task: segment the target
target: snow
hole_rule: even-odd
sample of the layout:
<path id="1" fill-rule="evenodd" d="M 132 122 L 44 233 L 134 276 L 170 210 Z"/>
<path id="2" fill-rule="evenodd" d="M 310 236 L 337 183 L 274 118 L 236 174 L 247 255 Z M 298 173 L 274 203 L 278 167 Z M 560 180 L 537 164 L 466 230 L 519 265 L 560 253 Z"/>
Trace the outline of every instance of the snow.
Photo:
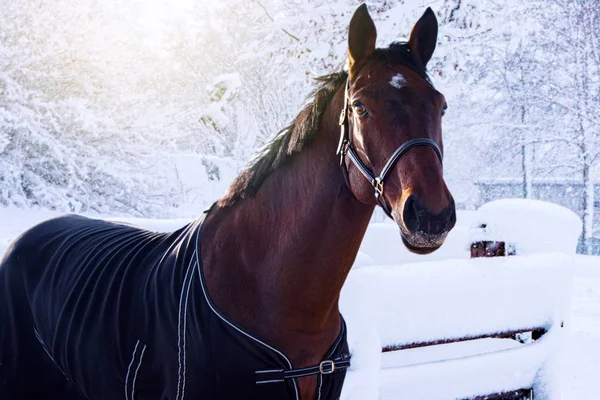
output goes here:
<path id="1" fill-rule="evenodd" d="M 536 256 L 467 260 L 452 260 L 428 263 L 414 263 L 402 265 L 365 268 L 352 272 L 348 279 L 357 281 L 364 285 L 366 281 L 375 283 L 368 291 L 379 296 L 383 305 L 379 326 L 382 345 L 406 344 L 485 333 L 505 331 L 521 328 L 553 326 L 565 318 L 566 310 L 560 309 L 569 300 L 572 272 L 570 268 L 571 258 L 562 254 L 544 254 Z M 341 310 L 351 318 L 363 318 L 354 311 L 354 293 L 342 291 Z M 406 304 L 418 304 L 418 307 L 407 307 Z"/>
<path id="2" fill-rule="evenodd" d="M 472 240 L 502 240 L 516 245 L 518 254 L 530 254 L 551 251 L 563 252 L 569 254 L 574 254 L 582 227 L 581 219 L 572 211 L 556 204 L 537 200 L 515 199 L 504 199 L 487 203 L 480 207 L 477 213 L 478 223 L 487 225 L 485 229 L 475 231 Z"/>
<path id="3" fill-rule="evenodd" d="M 596 399 L 600 389 L 600 380 L 598 380 L 598 371 L 600 367 L 600 257 L 578 256 L 573 266 L 575 273 L 574 279 L 570 329 L 569 337 L 565 342 L 562 385 L 564 400 L 576 400 Z"/>
<path id="4" fill-rule="evenodd" d="M 530 387 L 535 382 L 539 366 L 545 362 L 553 349 L 547 337 L 532 345 L 521 345 L 517 347 L 509 347 L 511 340 L 489 340 L 495 347 L 496 352 L 490 352 L 490 346 L 481 349 L 482 353 L 468 357 L 460 355 L 461 349 L 447 349 L 456 345 L 445 345 L 435 349 L 439 360 L 397 368 L 383 368 L 380 383 L 380 398 L 387 399 L 403 398 L 403 394 L 410 393 L 410 399 L 461 399 L 471 397 L 475 394 L 486 394 Z M 467 352 L 471 346 L 465 346 Z M 454 357 L 450 350 L 454 350 Z"/>
<path id="5" fill-rule="evenodd" d="M 550 251 L 574 254 L 577 247 L 577 241 L 582 224 L 580 218 L 568 209 L 552 203 L 536 200 L 514 199 L 504 199 L 485 204 L 475 211 L 457 210 L 457 225 L 449 234 L 444 245 L 434 253 L 425 256 L 412 254 L 402 246 L 398 246 L 399 231 L 393 222 L 372 223 L 363 240 L 358 261 L 355 266 L 399 264 L 412 262 L 439 261 L 450 259 L 470 259 L 470 245 L 475 241 L 482 240 L 503 241 L 518 246 L 519 255 L 527 255 L 543 253 Z M 487 224 L 485 229 L 479 228 L 483 224 Z"/>
<path id="6" fill-rule="evenodd" d="M 440 340 L 527 328 L 544 327 L 550 330 L 543 340 L 530 346 L 516 345 L 514 341 L 486 339 L 472 342 L 401 351 L 384 354 L 381 361 L 385 371 L 379 376 L 380 398 L 398 398 L 390 394 L 398 390 L 412 394 L 410 398 L 437 399 L 451 399 L 534 386 L 537 371 L 551 356 L 565 332 L 561 325 L 568 318 L 572 273 L 572 257 L 558 253 L 492 259 L 458 260 L 363 268 L 352 271 L 342 292 L 340 307 L 348 322 L 350 347 L 353 351 L 353 370 L 361 377 L 379 372 L 380 346 Z M 374 398 L 372 387 L 361 391 L 354 387 L 346 399 Z M 477 385 L 473 385 L 470 379 L 461 378 L 467 371 L 488 371 L 486 379 L 476 378 Z M 519 366 L 519 379 L 514 380 L 515 366 Z M 459 363 L 448 363 L 447 359 L 461 359 Z M 426 385 L 434 378 L 437 385 Z M 444 381 L 459 383 L 448 386 Z M 501 349 L 505 350 L 500 355 L 494 352 Z M 401 383 L 394 375 L 402 376 Z"/>
<path id="7" fill-rule="evenodd" d="M 438 261 L 450 258 L 469 258 L 469 226 L 464 224 L 460 224 L 451 231 L 448 236 L 444 245 L 437 251 L 426 256 L 416 255 L 410 252 L 403 246 L 399 246 L 400 234 L 397 225 L 388 221 L 380 223 L 372 223 L 366 233 L 360 249 L 361 257 L 367 256 L 371 261 L 370 265 L 389 265 L 409 262 L 428 261 Z M 462 221 L 474 217 L 471 212 L 466 211 L 460 212 L 459 210 L 457 218 Z M 364 266 L 367 259 L 359 259 L 356 266 Z"/>
<path id="8" fill-rule="evenodd" d="M 344 391 L 344 399 L 389 399 L 410 393 L 410 398 L 437 399 L 452 399 L 533 387 L 539 398 L 553 399 L 559 391 L 560 347 L 569 329 L 574 258 L 581 221 L 574 213 L 558 205 L 534 200 L 509 199 L 489 203 L 474 211 L 458 211 L 456 227 L 440 250 L 428 256 L 417 256 L 398 245 L 398 228 L 392 223 L 371 223 L 361 247 L 359 258 L 342 291 L 340 306 L 349 326 L 349 341 L 353 354 L 352 383 Z M 527 346 L 507 339 L 485 339 L 381 354 L 377 346 L 401 345 L 537 327 L 542 327 L 550 331 L 540 340 Z M 469 247 L 473 240 L 502 240 L 516 244 L 520 257 L 470 259 Z M 483 222 L 487 225 L 485 231 L 479 228 Z M 362 386 L 356 382 L 371 382 Z"/>
<path id="9" fill-rule="evenodd" d="M 353 356 L 343 393 L 343 400 L 394 399 L 449 399 L 534 386 L 538 398 L 569 400 L 593 399 L 600 389 L 600 384 L 595 375 L 600 367 L 600 258 L 574 255 L 575 242 L 566 234 L 575 235 L 577 223 L 568 212 L 542 203 L 506 201 L 485 206 L 477 211 L 459 211 L 457 227 L 440 251 L 428 256 L 413 256 L 400 247 L 397 227 L 391 223 L 375 223 L 370 226 L 355 265 L 343 289 L 340 306 L 348 324 L 348 338 Z M 474 230 L 483 219 L 498 233 L 514 235 L 515 240 L 526 238 L 518 231 L 532 225 L 542 227 L 538 232 L 546 247 L 525 243 L 523 256 L 469 260 L 468 245 Z M 456 337 L 536 326 L 547 327 L 550 333 L 530 345 L 504 339 L 484 339 L 381 354 L 381 346 Z M 13 238 L 30 226 L 57 214 L 39 210 L 24 211 L 14 208 L 0 209 L 0 254 Z M 171 231 L 187 223 L 189 219 L 163 220 L 126 218 L 110 218 L 160 231 Z M 518 216 L 516 229 L 502 231 L 506 216 Z M 554 224 L 563 226 L 559 237 L 547 235 L 550 229 L 556 233 Z M 550 212 L 554 223 L 546 221 Z M 568 246 L 558 246 L 563 241 L 569 242 Z"/>

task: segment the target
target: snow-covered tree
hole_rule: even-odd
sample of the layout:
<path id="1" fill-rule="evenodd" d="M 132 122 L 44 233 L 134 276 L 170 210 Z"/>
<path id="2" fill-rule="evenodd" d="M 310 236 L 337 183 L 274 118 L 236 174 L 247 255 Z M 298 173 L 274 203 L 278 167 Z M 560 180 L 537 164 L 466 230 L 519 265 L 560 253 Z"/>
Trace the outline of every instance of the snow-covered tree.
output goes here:
<path id="1" fill-rule="evenodd" d="M 265 0 L 210 2 L 147 0 L 108 1 L 26 0 L 0 1 L 0 203 L 53 208 L 68 211 L 95 211 L 143 215 L 192 214 L 220 195 L 237 172 L 260 147 L 293 119 L 314 85 L 314 78 L 342 67 L 346 60 L 346 31 L 350 17 L 360 2 L 355 0 Z M 426 6 L 433 6 L 441 25 L 438 45 L 429 69 L 437 88 L 446 96 L 450 107 L 444 121 L 445 175 L 462 206 L 477 205 L 477 189 L 472 182 L 485 177 L 514 177 L 522 180 L 522 196 L 536 196 L 532 186 L 536 179 L 565 178 L 581 180 L 588 189 L 582 203 L 586 223 L 585 240 L 593 233 L 593 184 L 598 168 L 599 47 L 599 8 L 587 0 L 434 0 L 374 0 L 366 3 L 378 26 L 378 47 L 405 37 Z"/>

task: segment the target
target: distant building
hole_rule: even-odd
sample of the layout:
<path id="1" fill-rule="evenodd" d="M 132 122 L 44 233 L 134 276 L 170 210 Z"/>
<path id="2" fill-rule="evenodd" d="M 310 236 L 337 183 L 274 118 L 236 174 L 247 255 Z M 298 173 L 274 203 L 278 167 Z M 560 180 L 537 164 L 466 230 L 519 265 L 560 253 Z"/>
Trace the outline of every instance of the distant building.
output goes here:
<path id="1" fill-rule="evenodd" d="M 570 179 L 536 179 L 532 184 L 532 191 L 531 198 L 559 204 L 572 210 L 582 217 L 583 215 L 583 208 L 584 192 L 582 182 Z M 491 201 L 504 198 L 522 198 L 524 193 L 523 188 L 523 183 L 520 179 L 504 178 L 497 178 L 493 179 L 481 179 L 476 181 L 474 185 L 478 188 L 479 194 L 479 202 L 478 206 Z M 594 184 L 594 227 L 592 249 L 593 254 L 600 255 L 600 184 Z"/>

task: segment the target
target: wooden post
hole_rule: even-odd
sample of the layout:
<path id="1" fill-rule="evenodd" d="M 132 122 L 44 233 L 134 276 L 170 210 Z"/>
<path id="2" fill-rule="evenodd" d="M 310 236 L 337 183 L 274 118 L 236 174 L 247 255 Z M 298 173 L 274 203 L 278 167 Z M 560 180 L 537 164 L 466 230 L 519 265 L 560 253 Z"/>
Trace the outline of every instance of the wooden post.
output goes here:
<path id="1" fill-rule="evenodd" d="M 489 395 L 479 396 L 469 399 L 470 400 L 533 400 L 534 396 L 533 389 L 521 389 L 515 391 L 499 393 Z"/>
<path id="2" fill-rule="evenodd" d="M 492 257 L 497 257 L 512 256 L 516 255 L 515 247 L 509 244 L 508 247 L 505 242 L 501 241 L 479 241 L 471 244 L 471 258 Z"/>

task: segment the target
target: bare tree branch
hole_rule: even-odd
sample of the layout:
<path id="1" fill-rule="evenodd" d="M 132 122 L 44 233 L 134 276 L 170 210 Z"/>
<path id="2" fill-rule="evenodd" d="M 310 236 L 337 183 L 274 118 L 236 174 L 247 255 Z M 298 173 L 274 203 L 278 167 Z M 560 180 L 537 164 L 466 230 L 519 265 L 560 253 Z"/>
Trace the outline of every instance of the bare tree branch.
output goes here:
<path id="1" fill-rule="evenodd" d="M 266 8 L 259 0 L 254 0 L 254 2 L 260 6 L 263 10 L 266 16 L 273 22 L 275 21 Z M 283 28 L 280 29 L 285 33 L 291 38 L 299 42 L 300 42 L 300 39 L 285 29 Z"/>

